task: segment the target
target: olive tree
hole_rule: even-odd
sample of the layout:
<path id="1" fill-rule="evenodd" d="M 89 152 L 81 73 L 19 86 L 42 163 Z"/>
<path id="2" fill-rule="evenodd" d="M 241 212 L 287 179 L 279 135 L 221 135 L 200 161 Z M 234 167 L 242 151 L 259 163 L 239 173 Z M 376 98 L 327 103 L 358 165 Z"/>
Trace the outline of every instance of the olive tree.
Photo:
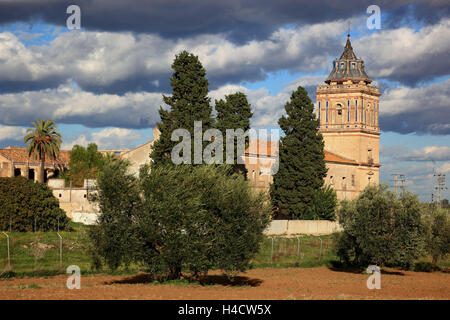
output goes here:
<path id="1" fill-rule="evenodd" d="M 337 236 L 335 244 L 338 257 L 344 262 L 364 266 L 375 264 L 381 266 L 385 264 L 408 267 L 424 252 L 424 233 L 425 229 L 421 217 L 421 207 L 417 196 L 405 191 L 398 197 L 388 189 L 387 185 L 371 185 L 366 188 L 357 199 L 350 202 L 345 200 L 338 211 L 338 218 L 344 230 L 341 234 Z"/>
<path id="2" fill-rule="evenodd" d="M 159 280 L 174 279 L 181 277 L 184 272 L 196 277 L 212 269 L 220 269 L 231 274 L 248 269 L 251 260 L 258 251 L 263 238 L 263 231 L 269 222 L 270 208 L 267 197 L 262 194 L 256 194 L 242 175 L 230 174 L 231 167 L 218 166 L 166 166 L 162 165 L 151 169 L 147 167 L 142 168 L 139 179 L 127 174 L 125 170 L 114 168 L 105 168 L 105 173 L 100 175 L 98 183 L 98 200 L 102 213 L 99 225 L 92 229 L 93 251 L 97 264 L 104 262 L 113 268 L 133 262 L 145 266 L 147 270 Z M 105 178 L 110 174 L 113 178 Z"/>

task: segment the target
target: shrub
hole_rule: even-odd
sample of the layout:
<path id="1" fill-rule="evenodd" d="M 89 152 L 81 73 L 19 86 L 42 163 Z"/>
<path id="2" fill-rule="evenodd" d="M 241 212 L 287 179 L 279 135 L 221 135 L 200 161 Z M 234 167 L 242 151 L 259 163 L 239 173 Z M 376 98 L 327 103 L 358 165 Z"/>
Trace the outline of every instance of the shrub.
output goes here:
<path id="1" fill-rule="evenodd" d="M 424 251 L 424 226 L 421 219 L 421 212 L 419 200 L 416 196 L 408 192 L 403 192 L 398 199 L 385 184 L 375 186 L 368 186 L 358 198 L 350 202 L 344 201 L 338 211 L 338 218 L 344 229 L 343 233 L 337 236 L 335 242 L 336 254 L 343 262 L 361 266 L 366 266 L 370 264 L 409 267 Z"/>
<path id="2" fill-rule="evenodd" d="M 105 156 L 100 152 L 98 150 L 98 146 L 94 143 L 90 143 L 86 148 L 82 146 L 76 145 L 73 146 L 70 155 L 69 170 L 61 172 L 60 176 L 65 179 L 66 184 L 72 182 L 72 187 L 82 187 L 85 179 L 95 179 L 98 173 L 101 169 L 104 163 L 107 156 Z"/>
<path id="3" fill-rule="evenodd" d="M 325 220 L 336 221 L 336 216 L 337 196 L 335 191 L 331 186 L 326 186 L 314 191 L 313 201 L 313 205 L 310 212 L 309 217 L 305 218 L 310 219 L 317 220 L 315 219 Z"/>
<path id="4" fill-rule="evenodd" d="M 424 217 L 427 232 L 426 233 L 426 246 L 427 252 L 431 255 L 432 259 L 432 269 L 435 269 L 437 263 L 439 259 L 444 257 L 450 253 L 450 223 L 447 211 L 441 209 L 433 208 L 431 214 Z"/>
<path id="5" fill-rule="evenodd" d="M 230 175 L 230 167 L 200 166 L 160 166 L 153 168 L 151 174 L 147 168 L 142 169 L 139 179 L 126 173 L 126 165 L 114 163 L 105 167 L 98 180 L 98 193 L 97 198 L 102 214 L 98 225 L 94 227 L 90 233 L 93 240 L 93 254 L 98 265 L 104 262 L 112 269 L 134 262 L 145 266 L 158 281 L 180 278 L 182 270 L 189 271 L 192 275 L 197 276 L 211 269 L 221 269 L 229 273 L 247 270 L 250 261 L 258 251 L 263 236 L 263 232 L 269 221 L 270 210 L 266 196 L 256 195 L 242 176 Z"/>
<path id="6" fill-rule="evenodd" d="M 0 178 L 0 230 L 9 230 L 11 221 L 11 230 L 15 231 L 24 232 L 34 231 L 35 222 L 37 230 L 44 231 L 57 230 L 59 220 L 59 229 L 63 230 L 67 228 L 69 220 L 63 210 L 59 208 L 59 201 L 54 197 L 50 188 L 46 184 L 36 183 L 23 177 L 16 177 L 12 178 Z"/>

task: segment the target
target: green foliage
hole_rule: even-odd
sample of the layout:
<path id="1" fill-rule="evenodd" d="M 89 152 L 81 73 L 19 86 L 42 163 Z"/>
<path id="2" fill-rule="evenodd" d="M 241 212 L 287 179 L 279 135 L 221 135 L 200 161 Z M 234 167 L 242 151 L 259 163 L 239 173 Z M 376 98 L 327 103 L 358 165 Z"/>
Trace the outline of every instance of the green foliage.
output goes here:
<path id="1" fill-rule="evenodd" d="M 129 163 L 119 160 L 107 162 L 97 177 L 97 190 L 90 197 L 90 201 L 98 203 L 101 214 L 98 225 L 92 227 L 88 232 L 93 244 L 90 252 L 93 259 L 93 264 L 97 267 L 101 266 L 102 258 L 113 271 L 123 264 L 128 266 L 131 261 L 131 258 L 134 254 L 133 239 L 133 226 L 132 219 L 142 207 L 142 202 L 139 196 L 140 189 L 138 179 L 132 174 L 128 172 Z"/>
<path id="2" fill-rule="evenodd" d="M 306 213 L 304 218 L 314 220 L 326 220 L 335 221 L 336 219 L 337 196 L 335 191 L 331 186 L 326 186 L 314 191 L 313 206 L 309 212 L 309 218 Z"/>
<path id="3" fill-rule="evenodd" d="M 450 221 L 447 210 L 433 208 L 431 214 L 424 217 L 427 232 L 426 233 L 426 246 L 427 252 L 431 255 L 432 259 L 432 267 L 435 268 L 438 260 L 444 257 L 450 253 Z"/>
<path id="4" fill-rule="evenodd" d="M 208 95 L 208 89 L 209 83 L 206 77 L 206 72 L 199 60 L 198 57 L 186 51 L 184 51 L 177 55 L 172 65 L 174 72 L 171 78 L 172 96 L 163 96 L 163 100 L 170 108 L 170 110 L 166 110 L 161 107 L 159 113 L 162 121 L 157 124 L 161 132 L 160 139 L 154 143 L 150 157 L 155 165 L 171 163 L 171 152 L 173 148 L 178 142 L 171 141 L 172 132 L 176 129 L 182 128 L 188 130 L 193 138 L 194 136 L 194 121 L 201 121 L 202 125 L 202 134 L 213 126 L 212 109 Z M 192 138 L 192 151 L 194 151 Z"/>
<path id="5" fill-rule="evenodd" d="M 46 158 L 55 159 L 59 157 L 59 149 L 62 142 L 60 133 L 57 131 L 55 123 L 51 120 L 40 120 L 36 117 L 36 121 L 32 123 L 34 127 L 27 129 L 27 134 L 24 138 L 24 143 L 29 145 L 27 148 L 29 156 L 33 156 L 34 159 L 38 159 L 41 163 L 40 164 L 41 169 L 39 172 L 38 181 L 42 183 L 44 182 L 44 164 Z"/>
<path id="6" fill-rule="evenodd" d="M 11 221 L 11 230 L 20 232 L 33 231 L 35 223 L 38 231 L 42 231 L 57 230 L 59 219 L 59 229 L 64 230 L 67 226 L 69 220 L 63 210 L 59 208 L 59 201 L 54 197 L 52 192 L 45 184 L 37 183 L 23 177 L 16 177 L 12 178 L 0 178 L 0 230 L 9 230 Z"/>
<path id="7" fill-rule="evenodd" d="M 281 138 L 279 152 L 279 170 L 274 176 L 274 181 L 271 187 L 272 201 L 279 214 L 296 219 L 308 219 L 314 206 L 314 198 L 317 191 L 322 188 L 327 171 L 324 158 L 324 144 L 322 135 L 318 133 L 319 122 L 314 113 L 314 107 L 304 88 L 300 86 L 292 94 L 289 102 L 285 104 L 286 116 L 281 117 L 278 122 L 285 135 Z"/>
<path id="8" fill-rule="evenodd" d="M 269 221 L 269 209 L 266 204 L 267 200 L 262 194 L 256 195 L 242 176 L 230 175 L 229 168 L 210 166 L 158 166 L 149 173 L 148 168 L 143 168 L 139 179 L 127 174 L 125 168 L 117 167 L 105 168 L 105 173 L 98 177 L 98 200 L 102 213 L 99 225 L 92 229 L 91 236 L 94 242 L 96 262 L 100 264 L 104 261 L 109 267 L 114 268 L 134 262 L 146 266 L 149 272 L 158 280 L 175 279 L 180 277 L 183 270 L 190 271 L 194 277 L 216 268 L 232 273 L 245 270 L 256 253 L 263 238 L 263 232 Z"/>
<path id="9" fill-rule="evenodd" d="M 410 267 L 415 260 L 423 254 L 424 240 L 423 236 L 425 230 L 421 218 L 421 209 L 419 200 L 416 196 L 408 192 L 403 192 L 398 199 L 385 185 L 369 185 L 358 198 L 352 201 L 343 201 L 338 213 L 338 219 L 344 229 L 343 233 L 336 236 L 335 245 L 338 257 L 345 263 L 366 266 L 370 264 Z"/>
<path id="10" fill-rule="evenodd" d="M 99 174 L 107 163 L 118 161 L 119 159 L 116 154 L 111 153 L 103 154 L 98 151 L 98 146 L 94 143 L 90 143 L 86 148 L 79 145 L 74 145 L 70 153 L 69 170 L 63 172 L 61 175 L 66 181 L 66 183 L 72 182 L 72 186 L 77 187 L 83 187 L 85 179 L 96 179 L 98 174 Z"/>
<path id="11" fill-rule="evenodd" d="M 221 131 L 224 141 L 226 141 L 226 130 L 231 129 L 236 130 L 241 129 L 245 132 L 250 129 L 250 118 L 252 117 L 251 106 L 248 102 L 245 94 L 241 92 L 236 93 L 225 96 L 225 100 L 221 99 L 215 101 L 215 108 L 217 112 L 216 123 L 215 127 Z M 240 172 L 245 175 L 245 165 L 237 163 L 237 147 L 236 138 L 234 138 L 234 163 L 233 167 L 235 172 Z M 245 142 L 245 149 L 247 149 L 249 145 L 249 137 L 246 137 Z M 226 150 L 224 150 L 224 163 L 226 163 Z"/>

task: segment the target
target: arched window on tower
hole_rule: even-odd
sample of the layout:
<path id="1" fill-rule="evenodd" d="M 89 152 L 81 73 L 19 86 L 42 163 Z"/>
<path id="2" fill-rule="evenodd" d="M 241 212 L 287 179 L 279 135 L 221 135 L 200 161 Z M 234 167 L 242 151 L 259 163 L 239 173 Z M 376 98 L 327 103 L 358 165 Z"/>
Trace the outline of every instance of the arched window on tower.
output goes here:
<path id="1" fill-rule="evenodd" d="M 336 106 L 336 110 L 334 118 L 334 124 L 336 124 L 340 125 L 344 122 L 343 119 L 344 119 L 343 112 L 343 108 L 341 104 L 337 104 Z"/>
<path id="2" fill-rule="evenodd" d="M 361 121 L 363 124 L 364 120 L 364 105 L 362 101 L 361 106 Z"/>
<path id="3" fill-rule="evenodd" d="M 326 122 L 328 122 L 328 100 L 326 103 Z"/>
<path id="4" fill-rule="evenodd" d="M 347 100 L 347 122 L 350 122 L 350 100 Z"/>
<path id="5" fill-rule="evenodd" d="M 358 101 L 356 98 L 355 103 L 355 122 L 359 121 L 358 120 Z"/>

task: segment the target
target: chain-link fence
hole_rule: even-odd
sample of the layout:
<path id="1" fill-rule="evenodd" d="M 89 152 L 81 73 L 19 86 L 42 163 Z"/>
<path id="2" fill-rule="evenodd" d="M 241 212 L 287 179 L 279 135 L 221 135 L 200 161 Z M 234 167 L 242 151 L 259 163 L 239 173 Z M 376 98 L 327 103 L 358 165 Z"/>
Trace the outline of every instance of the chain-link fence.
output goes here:
<path id="1" fill-rule="evenodd" d="M 266 237 L 263 242 L 260 251 L 252 263 L 256 266 L 275 265 L 286 266 L 301 266 L 299 265 L 309 266 L 320 265 L 327 262 L 333 255 L 332 242 L 332 238 L 329 236 L 309 236 L 287 237 Z"/>
<path id="2" fill-rule="evenodd" d="M 11 273 L 37 275 L 53 274 L 63 272 L 67 266 L 74 264 L 86 268 L 90 265 L 89 256 L 87 253 L 87 235 L 85 231 L 78 232 L 38 232 L 34 233 L 0 232 L 0 276 Z"/>
<path id="3" fill-rule="evenodd" d="M 4 231 L 0 233 L 0 278 L 10 274 L 41 275 L 63 273 L 69 265 L 78 265 L 83 271 L 91 270 L 91 260 L 88 251 L 88 238 L 86 230 L 72 232 L 32 232 L 24 233 Z M 334 258 L 331 236 L 321 236 L 275 237 L 265 237 L 258 253 L 252 261 L 253 267 L 274 267 L 279 266 L 283 267 L 298 266 L 310 267 L 322 265 Z"/>

